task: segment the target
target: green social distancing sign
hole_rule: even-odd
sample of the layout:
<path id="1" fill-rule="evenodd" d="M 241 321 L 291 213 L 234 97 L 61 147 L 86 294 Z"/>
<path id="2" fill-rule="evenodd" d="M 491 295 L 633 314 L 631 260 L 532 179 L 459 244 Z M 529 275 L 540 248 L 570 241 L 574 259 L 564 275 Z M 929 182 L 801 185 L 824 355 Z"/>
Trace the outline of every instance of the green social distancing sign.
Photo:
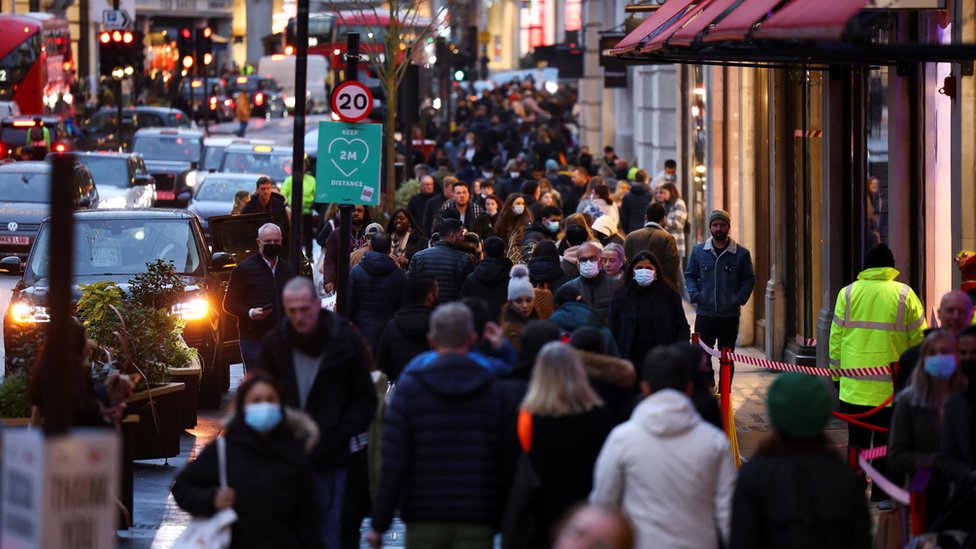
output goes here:
<path id="1" fill-rule="evenodd" d="M 342 205 L 378 205 L 380 196 L 380 170 L 382 143 L 382 130 L 380 124 L 323 121 L 319 123 L 315 202 L 328 203 L 336 203 Z"/>

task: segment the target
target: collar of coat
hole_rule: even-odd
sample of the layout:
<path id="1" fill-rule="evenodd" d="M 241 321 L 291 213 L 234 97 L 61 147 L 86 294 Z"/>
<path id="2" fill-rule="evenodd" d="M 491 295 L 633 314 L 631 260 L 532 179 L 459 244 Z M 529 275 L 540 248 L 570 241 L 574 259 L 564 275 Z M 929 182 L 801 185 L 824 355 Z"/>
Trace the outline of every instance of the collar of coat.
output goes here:
<path id="1" fill-rule="evenodd" d="M 863 270 L 858 276 L 858 280 L 874 280 L 887 281 L 894 280 L 900 273 L 897 269 L 889 267 L 877 267 Z"/>
<path id="2" fill-rule="evenodd" d="M 737 253 L 737 243 L 730 237 L 728 237 L 729 243 L 725 250 L 732 254 Z M 709 237 L 704 244 L 704 250 L 715 253 L 715 248 L 713 244 L 713 238 Z"/>
<path id="3" fill-rule="evenodd" d="M 644 226 L 644 228 L 656 228 L 660 230 L 665 230 L 663 226 L 656 222 L 646 222 Z"/>

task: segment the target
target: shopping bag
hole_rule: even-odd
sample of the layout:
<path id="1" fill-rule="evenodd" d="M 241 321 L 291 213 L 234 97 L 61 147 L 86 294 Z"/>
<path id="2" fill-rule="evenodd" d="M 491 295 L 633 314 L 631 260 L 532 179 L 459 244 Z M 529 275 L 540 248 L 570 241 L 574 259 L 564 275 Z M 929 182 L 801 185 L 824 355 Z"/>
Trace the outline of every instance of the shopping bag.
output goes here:
<path id="1" fill-rule="evenodd" d="M 232 525 L 239 519 L 233 508 L 226 508 L 207 518 L 194 518 L 172 546 L 175 549 L 226 549 L 231 545 Z M 218 456 L 220 487 L 227 488 L 226 467 L 226 441 L 222 436 L 216 440 Z"/>

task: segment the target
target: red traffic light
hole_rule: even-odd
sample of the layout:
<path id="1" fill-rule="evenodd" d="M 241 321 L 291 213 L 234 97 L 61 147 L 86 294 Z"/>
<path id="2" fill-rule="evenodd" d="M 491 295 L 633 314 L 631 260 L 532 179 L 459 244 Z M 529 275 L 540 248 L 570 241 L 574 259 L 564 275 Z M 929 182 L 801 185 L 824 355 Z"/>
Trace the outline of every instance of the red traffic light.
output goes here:
<path id="1" fill-rule="evenodd" d="M 112 33 L 112 39 L 114 42 L 118 42 L 122 41 L 122 33 L 117 30 Z"/>
<path id="2" fill-rule="evenodd" d="M 102 32 L 99 36 L 99 41 L 103 44 L 107 44 L 111 41 L 111 37 L 109 32 Z"/>
<path id="3" fill-rule="evenodd" d="M 132 33 L 127 31 L 123 35 L 122 40 L 125 44 L 129 44 L 133 42 L 133 37 Z"/>
<path id="4" fill-rule="evenodd" d="M 191 30 L 188 28 L 182 28 L 180 32 L 181 36 L 186 39 L 190 39 L 192 35 Z"/>
<path id="5" fill-rule="evenodd" d="M 202 31 L 202 34 L 204 38 L 210 38 L 212 35 L 212 29 L 209 27 L 204 27 Z"/>

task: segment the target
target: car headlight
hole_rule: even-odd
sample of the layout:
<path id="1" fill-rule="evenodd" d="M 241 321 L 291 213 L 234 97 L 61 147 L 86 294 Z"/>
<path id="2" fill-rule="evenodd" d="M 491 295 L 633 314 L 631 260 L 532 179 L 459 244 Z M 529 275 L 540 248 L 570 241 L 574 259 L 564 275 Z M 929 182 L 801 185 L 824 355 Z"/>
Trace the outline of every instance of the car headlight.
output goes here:
<path id="1" fill-rule="evenodd" d="M 191 171 L 186 174 L 185 180 L 185 184 L 190 187 L 194 187 L 198 182 L 198 173 L 195 171 Z"/>
<path id="2" fill-rule="evenodd" d="M 9 313 L 11 317 L 16 323 L 23 324 L 49 322 L 50 318 L 48 308 L 44 306 L 35 305 L 21 301 L 11 303 Z"/>
<path id="3" fill-rule="evenodd" d="M 188 301 L 175 304 L 171 308 L 171 313 L 178 316 L 186 321 L 193 321 L 202 319 L 207 317 L 209 313 L 209 304 L 207 300 L 202 298 L 196 298 Z"/>

